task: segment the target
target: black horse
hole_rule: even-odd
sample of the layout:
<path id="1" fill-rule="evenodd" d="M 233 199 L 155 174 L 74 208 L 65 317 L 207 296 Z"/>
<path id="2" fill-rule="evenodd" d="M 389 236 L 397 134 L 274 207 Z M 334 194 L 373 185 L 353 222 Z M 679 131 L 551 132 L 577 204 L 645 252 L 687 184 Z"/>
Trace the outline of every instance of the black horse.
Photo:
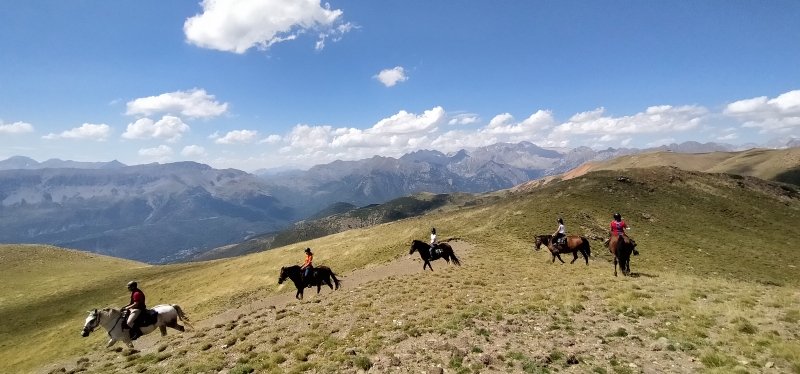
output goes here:
<path id="1" fill-rule="evenodd" d="M 332 290 L 340 288 L 340 282 L 331 269 L 325 266 L 314 267 L 311 272 L 310 276 L 306 279 L 302 279 L 302 271 L 299 265 L 293 265 L 295 266 L 282 267 L 279 277 L 278 284 L 282 284 L 287 278 L 291 279 L 297 288 L 296 298 L 302 300 L 304 288 L 307 286 L 316 286 L 319 295 L 323 283 L 328 285 Z M 331 283 L 331 278 L 333 279 L 333 283 Z"/>
<path id="2" fill-rule="evenodd" d="M 451 246 L 447 243 L 438 243 L 436 249 L 435 249 L 433 258 L 431 258 L 429 249 L 430 245 L 429 244 L 419 240 L 413 240 L 409 254 L 413 254 L 416 250 L 424 261 L 423 268 L 424 271 L 427 266 L 432 271 L 431 261 L 443 258 L 448 263 L 452 262 L 455 265 L 460 266 L 460 262 L 455 255 Z"/>

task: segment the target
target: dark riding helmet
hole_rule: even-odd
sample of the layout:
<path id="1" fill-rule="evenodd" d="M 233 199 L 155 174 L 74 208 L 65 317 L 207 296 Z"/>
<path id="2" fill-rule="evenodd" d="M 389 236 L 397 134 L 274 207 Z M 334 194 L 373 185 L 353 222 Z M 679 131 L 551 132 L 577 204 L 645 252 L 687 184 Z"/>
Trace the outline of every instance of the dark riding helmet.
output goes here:
<path id="1" fill-rule="evenodd" d="M 306 248 L 305 251 L 305 253 L 311 253 L 311 252 L 310 248 Z"/>
<path id="2" fill-rule="evenodd" d="M 129 289 L 133 289 L 138 288 L 138 286 L 137 282 L 133 281 L 127 283 L 127 288 Z"/>
<path id="3" fill-rule="evenodd" d="M 619 220 L 621 220 L 621 215 L 619 213 L 615 213 L 614 215 L 614 219 Z"/>
<path id="4" fill-rule="evenodd" d="M 559 218 L 557 219 L 558 223 L 563 224 L 563 222 L 562 218 Z"/>
<path id="5" fill-rule="evenodd" d="M 432 234 L 436 234 L 436 229 L 434 228 L 432 228 L 431 231 Z"/>

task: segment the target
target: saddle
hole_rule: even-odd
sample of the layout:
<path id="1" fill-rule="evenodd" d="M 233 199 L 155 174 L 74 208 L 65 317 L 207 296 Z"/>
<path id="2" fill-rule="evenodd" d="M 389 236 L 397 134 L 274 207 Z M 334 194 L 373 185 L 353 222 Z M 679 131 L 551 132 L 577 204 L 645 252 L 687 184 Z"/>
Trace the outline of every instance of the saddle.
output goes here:
<path id="1" fill-rule="evenodd" d="M 137 318 L 133 323 L 133 326 L 131 326 L 130 333 L 131 340 L 135 340 L 142 335 L 141 328 L 150 326 L 156 324 L 158 321 L 158 312 L 153 309 L 145 309 Z M 130 310 L 127 310 L 121 315 L 120 319 L 126 320 L 130 314 Z"/>
<path id="2" fill-rule="evenodd" d="M 559 238 L 554 242 L 554 245 L 559 246 L 559 247 L 562 246 L 566 245 L 568 237 L 564 236 Z"/>

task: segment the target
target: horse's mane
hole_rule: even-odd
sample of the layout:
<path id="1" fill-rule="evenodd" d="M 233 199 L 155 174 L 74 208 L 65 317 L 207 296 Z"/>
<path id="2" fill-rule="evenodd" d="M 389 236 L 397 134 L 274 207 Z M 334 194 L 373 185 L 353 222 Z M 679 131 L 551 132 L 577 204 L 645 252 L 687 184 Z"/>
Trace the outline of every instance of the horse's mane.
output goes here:
<path id="1" fill-rule="evenodd" d="M 412 244 L 422 244 L 427 245 L 427 243 L 420 240 L 414 239 L 412 242 Z"/>

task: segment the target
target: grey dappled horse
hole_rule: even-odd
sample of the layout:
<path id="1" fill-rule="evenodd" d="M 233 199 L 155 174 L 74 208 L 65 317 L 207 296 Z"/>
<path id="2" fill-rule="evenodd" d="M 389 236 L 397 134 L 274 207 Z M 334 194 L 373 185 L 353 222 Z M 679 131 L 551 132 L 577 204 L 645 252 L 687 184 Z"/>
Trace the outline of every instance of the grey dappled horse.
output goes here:
<path id="1" fill-rule="evenodd" d="M 122 311 L 111 307 L 98 310 L 90 311 L 81 334 L 82 337 L 86 337 L 98 327 L 102 327 L 107 330 L 110 339 L 107 346 L 110 347 L 118 341 L 124 342 L 129 348 L 133 348 L 129 330 L 122 331 L 122 326 L 124 322 L 121 317 Z M 153 332 L 156 328 L 160 329 L 162 336 L 165 336 L 167 332 L 166 328 L 169 327 L 184 332 L 184 327 L 178 324 L 178 320 L 184 321 L 187 325 L 191 326 L 188 319 L 178 305 L 173 304 L 171 305 L 158 305 L 153 308 L 158 314 L 157 322 L 153 325 L 141 327 L 142 336 Z"/>

